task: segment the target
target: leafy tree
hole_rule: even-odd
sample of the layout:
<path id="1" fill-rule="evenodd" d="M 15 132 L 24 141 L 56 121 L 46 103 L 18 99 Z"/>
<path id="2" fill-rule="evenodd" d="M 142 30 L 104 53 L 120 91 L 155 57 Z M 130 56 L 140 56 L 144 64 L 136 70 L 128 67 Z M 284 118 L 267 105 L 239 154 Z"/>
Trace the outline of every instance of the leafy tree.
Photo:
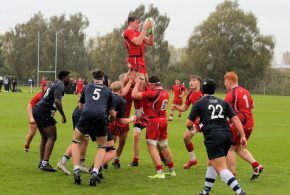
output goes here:
<path id="1" fill-rule="evenodd" d="M 240 9 L 237 1 L 225 1 L 216 7 L 216 9 L 204 22 L 195 28 L 193 34 L 188 41 L 188 45 L 186 51 L 186 60 L 185 64 L 193 71 L 195 71 L 203 77 L 210 77 L 222 84 L 224 74 L 227 71 L 233 70 L 237 72 L 241 80 L 246 79 L 257 81 L 263 77 L 266 71 L 270 66 L 270 62 L 273 54 L 274 44 L 272 37 L 261 35 L 257 26 L 257 20 L 253 13 L 246 13 Z"/>

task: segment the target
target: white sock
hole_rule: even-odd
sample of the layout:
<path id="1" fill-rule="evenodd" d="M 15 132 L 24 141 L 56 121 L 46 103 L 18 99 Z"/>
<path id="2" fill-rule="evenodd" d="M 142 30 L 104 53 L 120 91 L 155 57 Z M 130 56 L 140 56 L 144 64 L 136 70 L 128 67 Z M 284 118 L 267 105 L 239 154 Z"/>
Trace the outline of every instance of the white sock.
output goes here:
<path id="1" fill-rule="evenodd" d="M 237 194 L 241 193 L 242 188 L 240 186 L 235 177 L 228 169 L 225 169 L 220 172 L 220 175 L 225 183 L 231 187 L 235 192 Z"/>
<path id="2" fill-rule="evenodd" d="M 217 176 L 217 172 L 215 170 L 212 166 L 208 166 L 207 169 L 207 171 L 205 177 L 205 185 L 203 193 L 206 194 L 208 191 L 209 193 L 211 189 L 214 185 L 215 180 Z"/>
<path id="3" fill-rule="evenodd" d="M 42 160 L 42 161 L 41 165 L 44 166 L 46 166 L 48 163 L 48 161 Z"/>
<path id="4" fill-rule="evenodd" d="M 73 168 L 74 171 L 79 169 L 80 171 L 80 165 L 74 165 L 74 170 Z"/>
<path id="5" fill-rule="evenodd" d="M 66 165 L 68 160 L 69 160 L 69 157 L 65 155 L 62 157 L 61 164 Z"/>
<path id="6" fill-rule="evenodd" d="M 98 174 L 99 173 L 99 169 L 95 168 L 93 168 L 92 172 L 96 172 Z"/>
<path id="7" fill-rule="evenodd" d="M 159 170 L 157 170 L 157 174 L 163 174 L 163 170 L 161 169 Z"/>
<path id="8" fill-rule="evenodd" d="M 195 154 L 195 152 L 193 151 L 189 152 L 188 152 L 190 159 L 191 160 L 195 160 L 196 159 Z"/>

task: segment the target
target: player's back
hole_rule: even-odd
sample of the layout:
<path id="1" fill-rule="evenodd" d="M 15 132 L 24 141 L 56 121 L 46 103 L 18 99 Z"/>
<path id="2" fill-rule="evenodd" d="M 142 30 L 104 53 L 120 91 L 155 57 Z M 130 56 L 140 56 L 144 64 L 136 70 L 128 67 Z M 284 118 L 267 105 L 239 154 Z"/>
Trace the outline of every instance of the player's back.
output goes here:
<path id="1" fill-rule="evenodd" d="M 151 95 L 152 96 L 148 96 L 147 100 L 148 102 L 149 117 L 155 117 L 166 118 L 166 112 L 168 104 L 169 99 L 169 95 L 166 89 L 158 89 L 158 90 L 150 91 Z"/>
<path id="2" fill-rule="evenodd" d="M 116 113 L 116 118 L 124 118 L 125 116 L 126 103 L 123 97 L 120 96 L 116 94 L 113 94 L 113 100 L 114 106 Z"/>
<path id="3" fill-rule="evenodd" d="M 244 88 L 239 86 L 240 87 L 236 87 L 230 90 L 228 94 L 226 96 L 225 100 L 230 103 L 232 107 L 237 114 L 239 113 L 243 113 L 244 114 L 248 117 L 252 117 L 253 100 L 249 92 L 249 91 Z"/>
<path id="4" fill-rule="evenodd" d="M 79 102 L 84 104 L 83 112 L 86 113 L 84 112 L 90 113 L 95 115 L 100 114 L 107 114 L 108 109 L 112 108 L 113 106 L 113 95 L 110 89 L 104 85 L 102 84 L 87 84 L 82 94 Z"/>
<path id="5" fill-rule="evenodd" d="M 203 125 L 202 130 L 204 132 L 213 130 L 229 130 L 229 125 L 227 119 L 227 117 L 231 118 L 234 114 L 232 109 L 231 109 L 229 104 L 225 101 L 218 98 L 214 96 L 209 95 L 196 102 L 197 103 L 193 106 L 192 111 L 197 110 L 193 113 L 197 113 L 200 118 L 202 125 Z"/>

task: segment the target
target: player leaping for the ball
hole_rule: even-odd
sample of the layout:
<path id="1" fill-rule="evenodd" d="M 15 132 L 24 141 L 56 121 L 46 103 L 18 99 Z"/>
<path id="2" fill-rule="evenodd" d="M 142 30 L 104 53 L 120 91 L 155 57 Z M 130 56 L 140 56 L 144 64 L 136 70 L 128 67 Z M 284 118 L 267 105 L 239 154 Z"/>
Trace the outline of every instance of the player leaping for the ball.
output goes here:
<path id="1" fill-rule="evenodd" d="M 128 26 L 123 33 L 124 42 L 126 47 L 128 51 L 128 59 L 127 59 L 129 70 L 129 74 L 136 74 L 140 76 L 140 78 L 144 78 L 147 82 L 148 78 L 145 61 L 145 44 L 149 46 L 154 46 L 154 36 L 153 29 L 154 23 L 153 19 L 147 19 L 144 23 L 142 30 L 140 32 L 140 21 L 139 17 L 133 16 L 128 16 Z M 139 154 L 139 142 L 143 125 L 139 122 L 144 113 L 143 110 L 142 100 L 134 100 L 135 113 L 138 122 L 134 126 L 133 146 L 134 154 L 133 161 L 128 166 L 138 166 Z M 144 88 L 141 85 L 140 88 Z"/>

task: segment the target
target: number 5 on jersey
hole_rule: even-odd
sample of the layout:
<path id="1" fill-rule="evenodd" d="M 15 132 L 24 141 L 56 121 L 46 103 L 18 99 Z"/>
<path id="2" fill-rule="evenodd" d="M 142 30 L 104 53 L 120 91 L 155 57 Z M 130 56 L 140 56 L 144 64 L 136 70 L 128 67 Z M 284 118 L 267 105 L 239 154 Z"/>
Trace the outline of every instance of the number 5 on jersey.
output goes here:
<path id="1" fill-rule="evenodd" d="M 100 93 L 101 89 L 96 88 L 94 91 L 92 98 L 95 100 L 98 100 L 100 97 Z"/>

